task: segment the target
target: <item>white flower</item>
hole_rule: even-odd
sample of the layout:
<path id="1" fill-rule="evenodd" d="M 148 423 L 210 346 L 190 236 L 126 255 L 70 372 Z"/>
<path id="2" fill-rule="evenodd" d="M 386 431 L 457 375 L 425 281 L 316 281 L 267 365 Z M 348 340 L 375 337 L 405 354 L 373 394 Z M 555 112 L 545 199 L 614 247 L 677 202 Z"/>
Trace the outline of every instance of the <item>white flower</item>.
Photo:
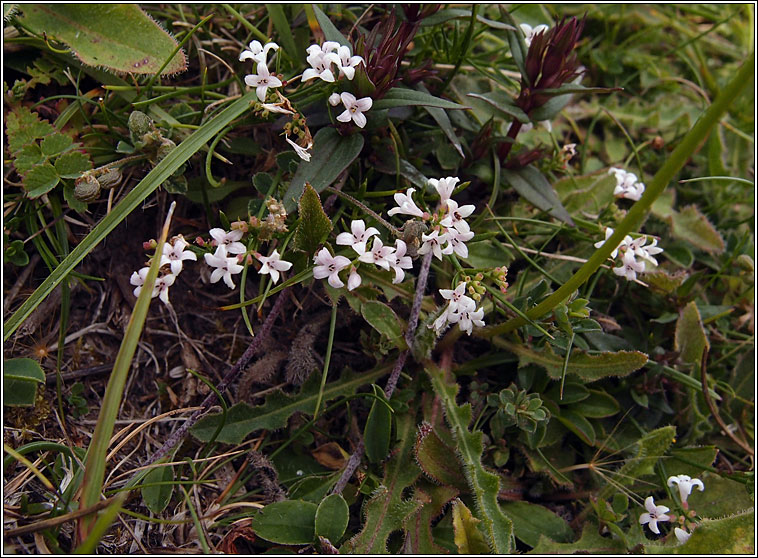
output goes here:
<path id="1" fill-rule="evenodd" d="M 190 250 L 186 250 L 188 243 L 180 236 L 175 239 L 173 245 L 166 243 L 164 245 L 161 258 L 161 266 L 170 263 L 171 273 L 177 276 L 182 270 L 184 260 L 188 260 L 197 261 L 197 257 L 195 253 Z"/>
<path id="2" fill-rule="evenodd" d="M 273 42 L 269 42 L 262 46 L 260 42 L 254 39 L 249 45 L 247 50 L 244 50 L 240 53 L 239 60 L 243 61 L 247 59 L 251 59 L 257 63 L 266 63 L 267 55 L 270 50 L 278 50 L 279 46 Z"/>
<path id="3" fill-rule="evenodd" d="M 349 46 L 339 46 L 336 53 L 337 55 L 337 62 L 340 73 L 340 75 L 344 75 L 349 80 L 353 80 L 355 73 L 355 67 L 362 63 L 366 64 L 364 60 L 361 56 L 351 56 L 351 52 Z"/>
<path id="4" fill-rule="evenodd" d="M 409 188 L 405 194 L 401 193 L 394 193 L 394 199 L 398 206 L 389 210 L 387 215 L 404 214 L 423 218 L 424 213 L 421 209 L 417 207 L 412 198 L 412 194 L 415 192 L 415 188 Z"/>
<path id="5" fill-rule="evenodd" d="M 440 224 L 448 228 L 453 228 L 453 227 L 462 233 L 468 233 L 470 229 L 469 225 L 464 219 L 472 214 L 475 208 L 475 205 L 466 205 L 459 207 L 457 203 L 454 200 L 448 199 L 446 203 L 448 207 L 448 215 L 440 221 Z"/>
<path id="6" fill-rule="evenodd" d="M 243 231 L 238 229 L 227 232 L 220 228 L 214 228 L 209 231 L 209 233 L 216 242 L 217 247 L 218 246 L 224 245 L 227 253 L 234 254 L 241 254 L 247 251 L 246 247 L 243 243 L 239 242 L 243 235 Z"/>
<path id="7" fill-rule="evenodd" d="M 658 264 L 657 260 L 653 256 L 663 252 L 663 249 L 657 246 L 657 239 L 653 238 L 652 242 L 646 246 L 644 244 L 634 248 L 635 255 L 644 259 L 648 261 L 653 265 L 657 266 Z"/>
<path id="8" fill-rule="evenodd" d="M 422 234 L 422 245 L 418 250 L 418 254 L 424 255 L 430 251 L 432 251 L 435 257 L 441 260 L 442 258 L 442 254 L 449 254 L 453 252 L 453 248 L 451 244 L 448 244 L 443 250 L 440 245 L 448 240 L 447 232 L 440 235 L 438 230 L 434 229 L 431 234 Z"/>
<path id="9" fill-rule="evenodd" d="M 348 291 L 351 291 L 358 287 L 361 283 L 362 279 L 358 273 L 355 267 L 351 267 L 350 273 L 348 279 L 347 287 Z"/>
<path id="10" fill-rule="evenodd" d="M 344 286 L 338 275 L 338 272 L 350 265 L 350 260 L 343 256 L 332 256 L 327 248 L 323 247 L 320 251 L 314 258 L 314 262 L 316 265 L 313 270 L 313 274 L 316 279 L 328 278 L 328 283 L 334 288 L 340 288 Z"/>
<path id="11" fill-rule="evenodd" d="M 614 197 L 630 199 L 635 201 L 639 200 L 645 189 L 645 185 L 637 180 L 637 176 L 633 173 L 624 170 L 619 168 L 612 168 L 607 172 L 615 176 L 617 184 L 614 190 Z"/>
<path id="12" fill-rule="evenodd" d="M 291 115 L 297 114 L 295 112 L 284 107 L 282 103 L 262 103 L 262 107 L 266 110 L 270 112 Z"/>
<path id="13" fill-rule="evenodd" d="M 686 531 L 685 530 L 678 527 L 674 527 L 674 533 L 677 539 L 680 543 L 684 543 L 685 542 L 690 538 L 691 534 Z"/>
<path id="14" fill-rule="evenodd" d="M 396 248 L 389 246 L 384 246 L 382 240 L 378 237 L 373 239 L 371 250 L 364 251 L 359 257 L 359 261 L 376 264 L 386 270 L 389 270 L 391 261 L 395 262 L 392 255 Z"/>
<path id="15" fill-rule="evenodd" d="M 338 42 L 332 41 L 327 41 L 320 46 L 316 44 L 309 46 L 306 50 L 309 55 L 319 52 L 326 54 L 336 51 L 340 46 Z"/>
<path id="16" fill-rule="evenodd" d="M 640 515 L 639 519 L 639 523 L 643 525 L 647 524 L 651 531 L 656 534 L 661 534 L 657 525 L 658 521 L 665 522 L 670 521 L 670 517 L 665 513 L 669 511 L 669 508 L 661 505 L 657 506 L 655 505 L 653 497 L 650 496 L 646 498 L 644 506 L 649 511 Z"/>
<path id="17" fill-rule="evenodd" d="M 633 250 L 627 250 L 623 255 L 621 267 L 613 268 L 613 272 L 617 275 L 626 277 L 629 280 L 636 280 L 636 274 L 644 272 L 645 266 L 643 262 L 640 262 L 635 259 Z"/>
<path id="18" fill-rule="evenodd" d="M 342 102 L 346 110 L 336 117 L 339 122 L 348 122 L 352 119 L 358 127 L 362 128 L 367 124 L 367 119 L 363 113 L 369 110 L 372 106 L 373 102 L 370 97 L 366 97 L 358 99 L 350 93 L 346 92 L 342 92 L 340 96 Z"/>
<path id="19" fill-rule="evenodd" d="M 604 245 L 607 240 L 611 237 L 614 232 L 614 228 L 606 227 L 605 234 L 605 239 L 594 244 L 594 248 L 598 249 Z M 611 258 L 615 259 L 618 253 L 619 247 L 616 247 L 611 253 Z M 628 238 L 631 243 L 631 237 L 627 236 L 624 239 L 621 244 L 626 244 Z"/>
<path id="20" fill-rule="evenodd" d="M 453 313 L 457 312 L 461 309 L 475 310 L 476 302 L 465 294 L 466 286 L 466 282 L 460 282 L 454 290 L 450 289 L 440 289 L 439 292 L 443 298 L 450 301 L 448 305 L 449 311 Z"/>
<path id="21" fill-rule="evenodd" d="M 436 335 L 439 335 L 447 326 L 450 323 L 448 319 L 452 313 L 449 304 L 439 317 L 428 327 L 430 328 L 434 327 Z"/>
<path id="22" fill-rule="evenodd" d="M 309 162 L 311 158 L 311 154 L 308 150 L 313 146 L 313 142 L 309 142 L 308 146 L 304 148 L 296 143 L 289 139 L 289 137 L 285 136 L 285 140 L 292 146 L 299 157 L 307 162 Z"/>
<path id="23" fill-rule="evenodd" d="M 312 45 L 307 49 L 309 54 L 305 60 L 310 64 L 311 68 L 305 70 L 302 75 L 302 81 L 306 81 L 318 77 L 327 82 L 335 82 L 335 77 L 331 70 L 331 63 L 339 63 L 339 57 L 332 52 L 327 52 L 317 45 Z M 330 42 L 326 42 L 325 46 Z"/>
<path id="24" fill-rule="evenodd" d="M 134 296 L 138 297 L 141 291 L 150 268 L 148 267 L 144 267 L 138 271 L 134 271 L 130 278 L 130 284 L 131 284 L 137 287 L 133 291 Z"/>
<path id="25" fill-rule="evenodd" d="M 459 307 L 459 312 L 448 314 L 448 321 L 452 323 L 458 323 L 460 329 L 470 335 L 472 332 L 473 326 L 483 327 L 485 324 L 483 320 L 484 311 L 481 307 L 473 312 L 473 308 L 463 307 Z"/>
<path id="26" fill-rule="evenodd" d="M 242 272 L 244 267 L 238 263 L 237 257 L 227 257 L 227 246 L 221 243 L 217 248 L 214 254 L 206 253 L 204 256 L 206 262 L 209 266 L 217 268 L 212 273 L 210 279 L 211 283 L 217 283 L 222 277 L 226 284 L 230 289 L 234 289 L 235 285 L 232 280 L 232 275 Z"/>
<path id="27" fill-rule="evenodd" d="M 428 183 L 435 188 L 440 196 L 440 204 L 444 205 L 450 198 L 456 185 L 459 181 L 459 177 L 446 177 L 448 178 L 432 179 L 428 179 Z"/>
<path id="28" fill-rule="evenodd" d="M 274 75 L 271 75 L 265 62 L 259 62 L 257 65 L 257 73 L 255 74 L 246 75 L 244 79 L 245 82 L 248 86 L 256 88 L 256 94 L 261 102 L 265 101 L 267 89 L 270 87 L 273 88 L 281 87 L 282 83 L 280 79 Z"/>
<path id="29" fill-rule="evenodd" d="M 694 478 L 694 479 L 687 475 L 676 475 L 668 478 L 667 485 L 670 487 L 676 484 L 678 488 L 680 498 L 682 503 L 686 504 L 689 496 L 694 486 L 697 486 L 701 492 L 704 491 L 704 484 L 700 479 Z"/>
<path id="30" fill-rule="evenodd" d="M 337 245 L 348 245 L 352 247 L 358 255 L 362 255 L 366 250 L 366 243 L 372 236 L 380 234 L 376 227 L 370 227 L 366 229 L 364 220 L 353 220 L 351 223 L 351 233 L 343 232 L 338 235 L 336 241 Z"/>
<path id="31" fill-rule="evenodd" d="M 468 249 L 465 243 L 474 237 L 474 232 L 470 231 L 466 232 L 461 232 L 455 228 L 447 228 L 446 235 L 448 242 L 448 246 L 445 247 L 456 253 L 460 258 L 468 258 Z"/>
<path id="32" fill-rule="evenodd" d="M 167 274 L 156 279 L 152 295 L 152 299 L 158 296 L 163 303 L 167 305 L 170 305 L 168 294 L 169 287 L 173 285 L 176 279 L 175 274 Z"/>
<path id="33" fill-rule="evenodd" d="M 395 271 L 395 277 L 392 282 L 395 284 L 400 283 L 404 277 L 403 269 L 412 269 L 413 266 L 411 257 L 406 255 L 407 245 L 403 240 L 397 238 L 395 245 L 396 249 L 393 255 L 394 257 L 394 263 L 390 261 L 390 267 Z"/>
<path id="34" fill-rule="evenodd" d="M 540 33 L 545 32 L 549 29 L 548 25 L 542 24 L 538 25 L 532 28 L 532 26 L 526 23 L 521 23 L 520 27 L 525 36 L 525 42 L 528 48 L 530 46 L 533 39 L 536 35 Z"/>
<path id="35" fill-rule="evenodd" d="M 274 250 L 272 254 L 268 257 L 257 254 L 256 257 L 262 264 L 262 265 L 258 272 L 260 274 L 270 274 L 273 283 L 276 284 L 278 281 L 280 276 L 280 272 L 289 270 L 293 264 L 287 261 L 281 260 L 278 251 Z"/>
<path id="36" fill-rule="evenodd" d="M 341 98 L 339 94 L 335 92 L 336 93 L 333 93 L 329 96 L 328 101 L 331 106 L 336 106 L 341 102 Z"/>

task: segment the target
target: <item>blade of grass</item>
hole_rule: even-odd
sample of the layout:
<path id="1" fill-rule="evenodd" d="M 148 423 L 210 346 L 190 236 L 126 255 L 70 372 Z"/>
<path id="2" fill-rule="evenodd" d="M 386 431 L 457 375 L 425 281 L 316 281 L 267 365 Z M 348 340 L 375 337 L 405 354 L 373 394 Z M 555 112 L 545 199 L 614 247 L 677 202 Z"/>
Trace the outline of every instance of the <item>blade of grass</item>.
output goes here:
<path id="1" fill-rule="evenodd" d="M 95 554 L 97 546 L 100 541 L 115 520 L 119 512 L 129 493 L 125 492 L 119 494 L 114 497 L 112 502 L 99 514 L 95 523 L 87 539 L 74 550 L 74 554 Z"/>
<path id="2" fill-rule="evenodd" d="M 106 455 L 114 427 L 131 363 L 142 331 L 152 297 L 153 286 L 159 272 L 162 248 L 167 239 L 171 219 L 176 203 L 173 201 L 166 218 L 151 266 L 133 311 L 114 364 L 113 370 L 107 385 L 94 433 L 85 458 L 85 470 L 80 501 L 80 508 L 88 508 L 99 501 L 105 473 Z M 80 543 L 87 541 L 94 529 L 94 517 L 86 516 L 78 521 L 77 537 Z"/>
<path id="3" fill-rule="evenodd" d="M 149 172 L 145 177 L 71 252 L 52 272 L 49 276 L 4 324 L 3 338 L 6 342 L 20 325 L 29 315 L 73 269 L 87 255 L 124 219 L 185 162 L 226 126 L 246 111 L 251 101 L 256 98 L 255 91 L 250 91 L 234 102 L 181 143 Z"/>

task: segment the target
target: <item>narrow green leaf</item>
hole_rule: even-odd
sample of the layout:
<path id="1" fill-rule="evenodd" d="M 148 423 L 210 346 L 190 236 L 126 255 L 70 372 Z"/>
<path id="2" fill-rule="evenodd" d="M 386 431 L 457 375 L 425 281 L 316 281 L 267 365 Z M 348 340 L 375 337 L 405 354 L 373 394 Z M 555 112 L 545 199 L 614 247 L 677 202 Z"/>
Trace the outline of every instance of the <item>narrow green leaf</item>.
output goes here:
<path id="1" fill-rule="evenodd" d="M 542 506 L 524 501 L 503 502 L 501 506 L 502 510 L 513 522 L 514 533 L 517 539 L 534 548 L 538 545 L 540 536 L 544 536 L 555 542 L 567 543 L 573 540 L 574 534 L 567 522 L 553 512 Z"/>
<path id="2" fill-rule="evenodd" d="M 465 157 L 460 141 L 457 136 L 450 120 L 445 110 L 437 107 L 425 106 L 424 109 L 430 114 L 461 157 Z M 417 88 L 424 93 L 429 93 L 421 82 L 417 86 Z"/>
<path id="3" fill-rule="evenodd" d="M 68 45 L 80 60 L 88 65 L 104 67 L 116 72 L 139 74 L 156 74 L 177 46 L 176 41 L 135 4 L 102 4 L 24 4 L 23 15 L 20 19 L 24 25 L 39 35 L 45 34 Z M 185 54 L 180 50 L 163 71 L 165 76 L 186 70 Z"/>
<path id="4" fill-rule="evenodd" d="M 364 145 L 364 137 L 358 133 L 347 136 L 341 136 L 334 128 L 328 127 L 318 131 L 314 137 L 314 143 L 311 161 L 302 161 L 298 167 L 288 189 L 283 198 L 285 208 L 289 214 L 294 210 L 304 190 L 306 182 L 310 183 L 316 192 L 321 192 L 335 180 L 359 155 Z"/>
<path id="5" fill-rule="evenodd" d="M 695 301 L 690 301 L 681 312 L 676 324 L 674 344 L 676 350 L 680 352 L 680 359 L 684 362 L 694 364 L 699 364 L 704 350 L 710 347 L 709 341 L 702 322 L 698 308 Z"/>
<path id="6" fill-rule="evenodd" d="M 258 536 L 268 541 L 280 544 L 289 544 L 296 545 L 313 543 L 314 537 L 315 522 L 318 506 L 313 503 L 301 500 L 285 500 L 267 505 L 253 517 L 251 527 Z"/>
<path id="7" fill-rule="evenodd" d="M 122 200 L 71 252 L 61 263 L 4 324 L 3 336 L 6 341 L 37 306 L 74 268 L 90 252 L 130 213 L 135 209 L 157 188 L 208 141 L 216 135 L 227 125 L 249 109 L 250 102 L 257 98 L 255 91 L 250 91 L 232 103 L 218 115 L 203 125 L 159 162 Z"/>
<path id="8" fill-rule="evenodd" d="M 349 41 L 342 34 L 334 25 L 329 18 L 315 3 L 312 7 L 317 20 L 322 30 L 327 41 L 335 41 L 342 45 L 349 45 Z"/>
<path id="9" fill-rule="evenodd" d="M 266 8 L 283 47 L 287 54 L 292 60 L 297 61 L 302 57 L 298 51 L 293 34 L 293 28 L 289 19 L 285 14 L 283 4 L 266 4 Z"/>
<path id="10" fill-rule="evenodd" d="M 304 384 L 299 394 L 290 395 L 277 391 L 267 396 L 265 404 L 253 407 L 245 403 L 238 403 L 227 409 L 226 422 L 216 439 L 221 442 L 238 445 L 249 434 L 260 429 L 273 430 L 284 427 L 288 418 L 296 412 L 312 413 L 319 395 L 320 379 L 317 375 L 312 375 Z M 389 367 L 385 366 L 359 375 L 346 371 L 339 380 L 327 384 L 324 389 L 322 403 L 324 404 L 336 398 L 352 395 L 361 387 L 375 381 L 389 372 Z M 201 418 L 190 431 L 198 440 L 208 442 L 214 434 L 223 417 L 221 413 Z"/>
<path id="11" fill-rule="evenodd" d="M 373 104 L 372 110 L 382 110 L 396 107 L 417 106 L 427 106 L 436 107 L 444 109 L 455 109 L 459 110 L 468 109 L 466 106 L 433 96 L 431 94 L 406 88 L 394 87 L 388 91 L 386 95 L 381 99 Z"/>
<path id="12" fill-rule="evenodd" d="M 523 197 L 538 208 L 548 213 L 552 216 L 574 227 L 573 220 L 565 209 L 552 186 L 540 171 L 530 165 L 516 171 L 502 169 L 501 172 L 504 183 L 513 187 Z"/>
<path id="13" fill-rule="evenodd" d="M 525 42 L 524 36 L 516 22 L 506 8 L 499 4 L 501 14 L 511 26 L 512 30 L 506 31 L 506 35 L 509 45 L 511 55 L 518 68 L 523 80 L 527 85 L 531 85 L 526 70 L 526 59 L 528 52 L 528 48 Z"/>
<path id="14" fill-rule="evenodd" d="M 513 103 L 511 98 L 505 93 L 500 91 L 496 91 L 486 94 L 468 93 L 466 96 L 483 100 L 491 106 L 508 116 L 514 118 L 524 124 L 530 122 L 529 116 L 520 108 Z"/>
<path id="15" fill-rule="evenodd" d="M 293 240 L 294 247 L 311 255 L 316 251 L 332 229 L 332 222 L 324 211 L 318 194 L 307 182 L 304 191 L 300 198 L 298 206 L 299 222 Z"/>
<path id="16" fill-rule="evenodd" d="M 366 455 L 371 463 L 378 463 L 384 460 L 389 453 L 392 422 L 392 414 L 384 396 L 383 390 L 377 386 L 373 384 L 374 394 L 382 400 L 374 400 L 365 425 L 364 432 L 364 442 Z"/>
<path id="17" fill-rule="evenodd" d="M 453 504 L 452 509 L 452 518 L 454 533 L 454 540 L 459 554 L 465 555 L 476 554 L 489 554 L 490 550 L 483 534 L 477 526 L 482 522 L 473 516 L 470 511 L 460 499 L 456 499 Z"/>
<path id="18" fill-rule="evenodd" d="M 141 488 L 141 494 L 143 501 L 150 511 L 157 515 L 163 512 L 168 505 L 173 494 L 173 484 L 174 478 L 172 466 L 163 466 L 152 469 L 144 478 L 143 484 L 160 483 L 168 483 L 151 486 L 145 486 Z"/>
<path id="19" fill-rule="evenodd" d="M 344 498 L 339 494 L 331 494 L 322 500 L 317 509 L 315 517 L 315 532 L 316 536 L 321 536 L 336 544 L 342 537 L 348 524 L 349 518 L 349 508 Z"/>

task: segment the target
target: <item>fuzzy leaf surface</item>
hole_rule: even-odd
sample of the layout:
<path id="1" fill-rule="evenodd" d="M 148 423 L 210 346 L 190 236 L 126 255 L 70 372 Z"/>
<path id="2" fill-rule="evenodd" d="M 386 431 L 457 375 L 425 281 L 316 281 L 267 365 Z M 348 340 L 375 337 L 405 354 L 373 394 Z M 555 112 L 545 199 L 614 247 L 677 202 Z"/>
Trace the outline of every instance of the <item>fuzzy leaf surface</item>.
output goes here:
<path id="1" fill-rule="evenodd" d="M 300 220 L 293 240 L 295 247 L 309 254 L 315 253 L 321 243 L 325 240 L 332 228 L 332 222 L 326 214 L 323 209 L 318 193 L 312 188 L 310 184 L 306 183 L 304 191 L 299 201 L 298 210 Z"/>
<path id="2" fill-rule="evenodd" d="M 707 335 L 704 328 L 698 308 L 695 301 L 690 301 L 681 312 L 676 324 L 675 337 L 675 349 L 680 352 L 680 358 L 683 362 L 690 363 L 699 364 L 704 350 L 710 347 Z"/>

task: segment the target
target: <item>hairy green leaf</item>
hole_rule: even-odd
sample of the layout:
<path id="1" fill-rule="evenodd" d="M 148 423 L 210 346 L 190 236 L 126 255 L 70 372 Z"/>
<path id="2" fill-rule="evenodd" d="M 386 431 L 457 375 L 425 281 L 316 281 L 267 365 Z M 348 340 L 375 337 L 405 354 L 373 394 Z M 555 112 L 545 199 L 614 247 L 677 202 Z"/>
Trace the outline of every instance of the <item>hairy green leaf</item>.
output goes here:
<path id="1" fill-rule="evenodd" d="M 723 253 L 725 249 L 725 244 L 722 236 L 702 213 L 698 209 L 695 205 L 689 205 L 680 211 L 674 213 L 669 219 L 672 226 L 672 234 L 677 237 L 688 242 L 698 248 L 707 252 L 718 254 Z"/>
<path id="2" fill-rule="evenodd" d="M 456 499 L 453 504 L 452 508 L 454 535 L 454 540 L 459 553 L 464 555 L 475 554 L 489 554 L 489 548 L 482 532 L 478 526 L 482 521 L 473 516 L 471 512 L 460 499 Z"/>
<path id="3" fill-rule="evenodd" d="M 45 34 L 68 45 L 82 62 L 91 66 L 104 67 L 119 73 L 156 74 L 176 49 L 178 43 L 135 4 L 102 4 L 24 4 L 21 20 L 25 26 L 40 35 Z M 183 51 L 179 50 L 163 71 L 164 75 L 175 74 L 186 70 L 186 60 Z"/>
<path id="4" fill-rule="evenodd" d="M 295 247 L 311 255 L 315 253 L 318 248 L 332 230 L 332 222 L 324 211 L 318 193 L 307 183 L 298 204 L 299 222 L 293 241 Z"/>
<path id="5" fill-rule="evenodd" d="M 415 455 L 417 463 L 425 474 L 436 483 L 444 485 L 449 485 L 466 492 L 468 487 L 462 466 L 453 449 L 443 442 L 433 429 L 431 425 L 426 422 L 419 426 L 415 450 Z"/>
<path id="6" fill-rule="evenodd" d="M 653 544 L 645 545 L 645 554 L 679 554 L 692 556 L 697 555 L 719 555 L 734 554 L 755 555 L 755 515 L 753 507 L 737 514 L 719 519 L 705 519 L 693 530 L 690 538 L 684 543 L 680 545 L 667 545 Z"/>
<path id="7" fill-rule="evenodd" d="M 422 507 L 404 521 L 403 528 L 406 532 L 406 541 L 405 546 L 411 554 L 417 555 L 430 554 L 435 555 L 448 553 L 448 550 L 435 543 L 432 531 L 432 524 L 440 515 L 445 505 L 458 495 L 458 489 L 445 485 L 435 485 L 420 479 L 416 486 L 414 495 L 416 499 L 422 503 Z"/>

